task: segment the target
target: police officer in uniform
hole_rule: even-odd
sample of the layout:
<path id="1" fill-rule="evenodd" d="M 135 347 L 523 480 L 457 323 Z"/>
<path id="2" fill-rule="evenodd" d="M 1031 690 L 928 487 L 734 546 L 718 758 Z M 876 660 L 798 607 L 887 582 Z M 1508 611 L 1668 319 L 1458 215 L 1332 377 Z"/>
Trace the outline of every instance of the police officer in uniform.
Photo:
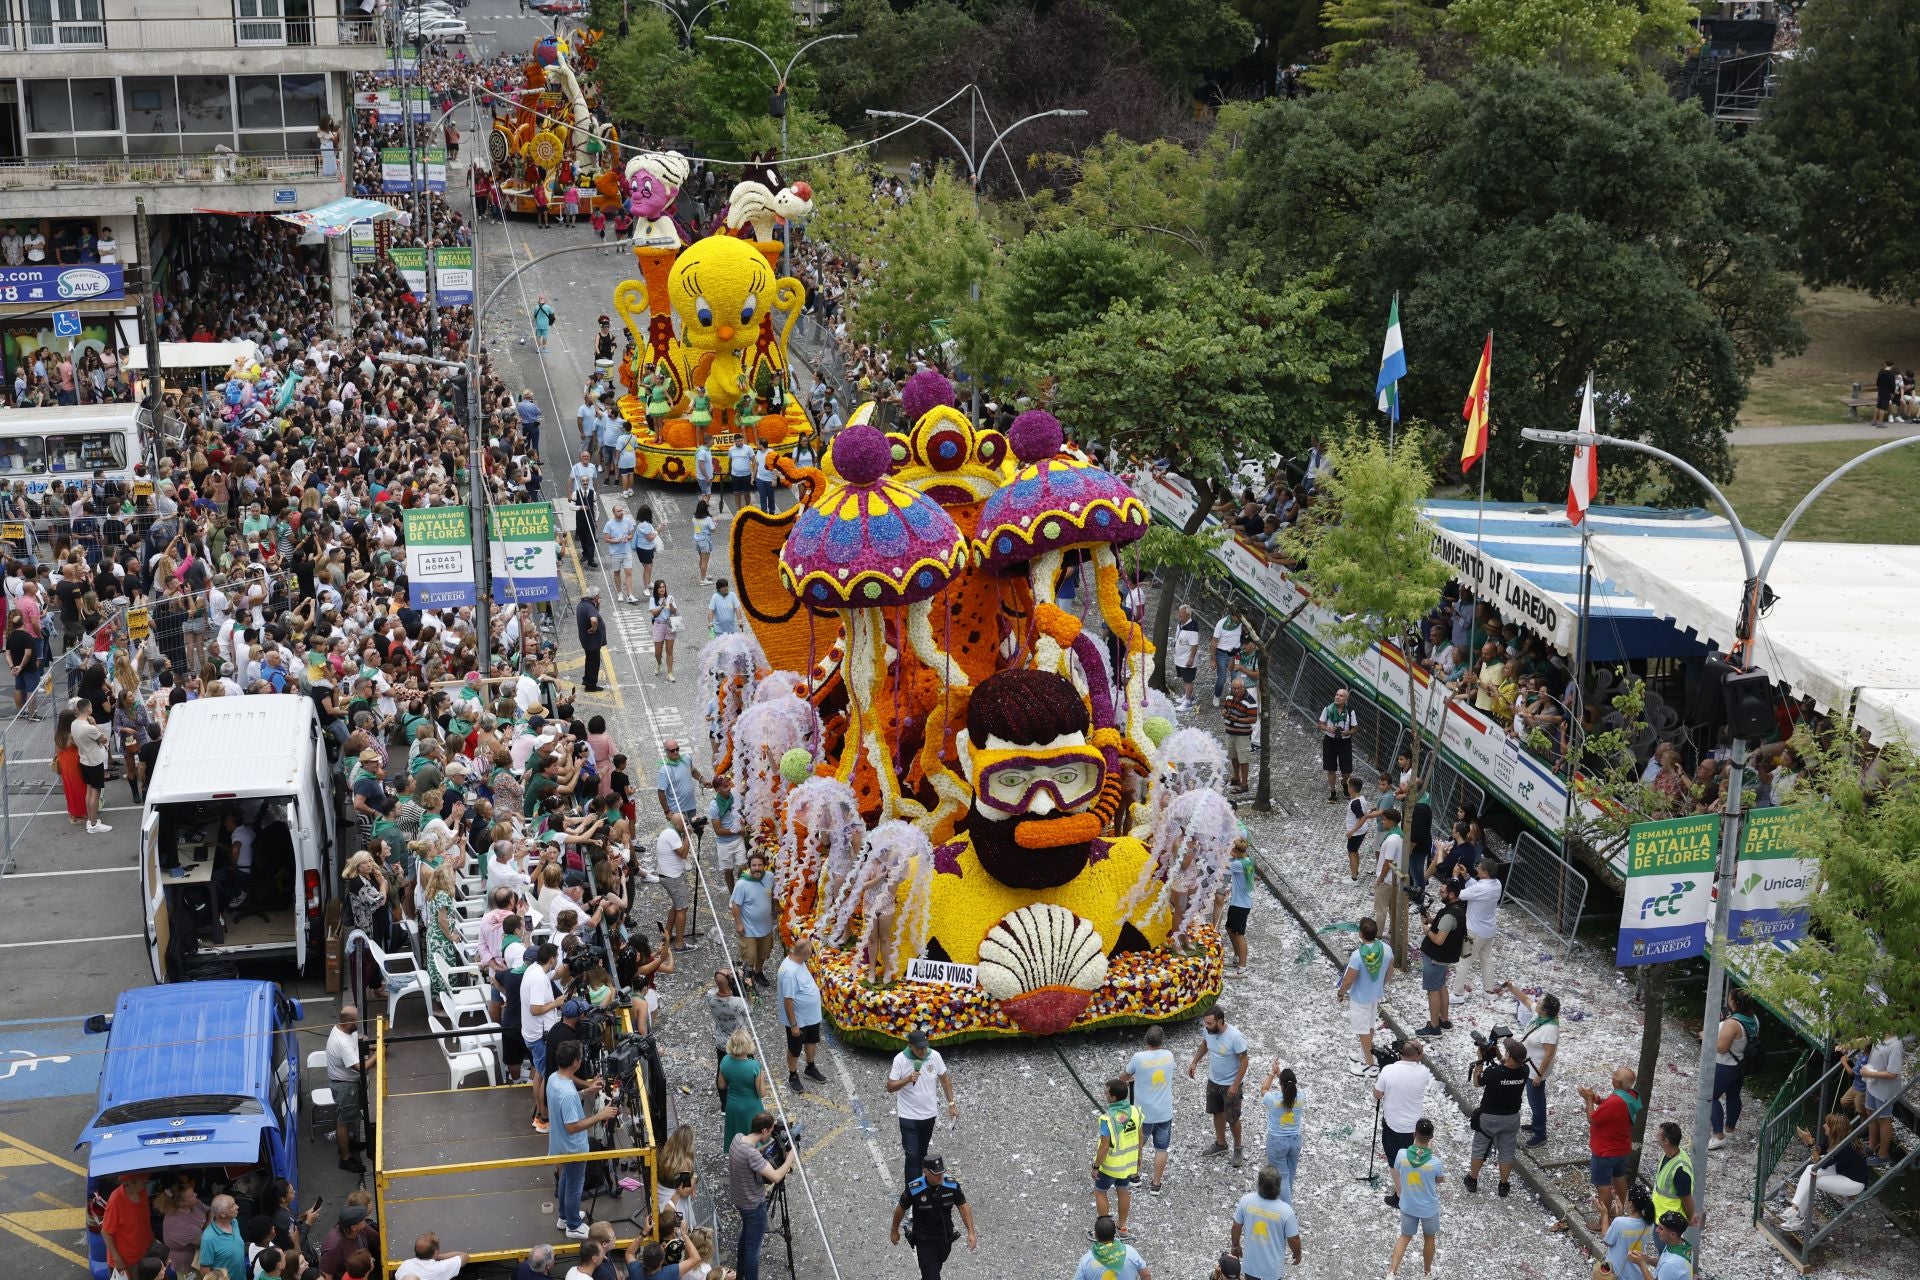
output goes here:
<path id="1" fill-rule="evenodd" d="M 911 1182 L 900 1196 L 892 1217 L 889 1240 L 899 1244 L 902 1220 L 911 1208 L 910 1241 L 917 1255 L 921 1280 L 938 1280 L 957 1234 L 953 1225 L 953 1214 L 956 1208 L 965 1227 L 968 1249 L 977 1251 L 978 1241 L 970 1209 L 960 1185 L 945 1175 L 943 1157 L 929 1153 L 922 1160 L 923 1175 Z"/>

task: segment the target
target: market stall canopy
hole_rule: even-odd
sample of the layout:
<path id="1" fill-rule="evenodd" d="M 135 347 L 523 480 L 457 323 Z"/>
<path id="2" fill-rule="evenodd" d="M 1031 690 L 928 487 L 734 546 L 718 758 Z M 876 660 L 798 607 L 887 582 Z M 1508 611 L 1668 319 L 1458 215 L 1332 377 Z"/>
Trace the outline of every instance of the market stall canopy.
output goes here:
<path id="1" fill-rule="evenodd" d="M 1567 520 L 1563 506 L 1519 503 L 1487 503 L 1482 521 L 1480 503 L 1461 500 L 1433 500 L 1422 504 L 1422 517 L 1433 531 L 1432 553 L 1452 568 L 1455 578 L 1473 594 L 1493 605 L 1502 617 L 1544 637 L 1559 653 L 1576 653 L 1581 608 L 1580 531 Z M 1591 662 L 1612 662 L 1632 658 L 1675 657 L 1701 654 L 1704 646 L 1674 626 L 1658 610 L 1641 603 L 1598 570 L 1591 585 L 1588 649 Z M 1722 541 L 1735 548 L 1729 523 L 1700 509 L 1669 510 L 1620 506 L 1593 506 L 1586 514 L 1591 533 L 1633 545 L 1680 540 Z"/>
<path id="2" fill-rule="evenodd" d="M 401 211 L 394 206 L 377 200 L 355 197 L 343 197 L 308 210 L 287 212 L 274 215 L 277 219 L 311 231 L 317 231 L 330 238 L 345 234 L 353 224 L 398 216 Z"/>
<path id="3" fill-rule="evenodd" d="M 223 342 L 160 342 L 160 366 L 162 370 L 207 369 L 227 369 L 237 360 L 257 358 L 258 348 L 253 341 L 242 340 Z M 143 342 L 130 348 L 124 365 L 131 373 L 147 369 L 148 348 Z"/>
<path id="4" fill-rule="evenodd" d="M 1778 599 L 1759 623 L 1753 660 L 1775 679 L 1828 712 L 1850 712 L 1873 740 L 1920 742 L 1920 658 L 1910 642 L 1920 627 L 1920 546 L 1788 542 L 1775 559 L 1766 583 Z M 1722 538 L 1639 539 L 1608 535 L 1592 540 L 1593 563 L 1623 591 L 1725 652 L 1732 647 L 1744 569 L 1736 544 Z M 1755 541 L 1756 561 L 1765 543 Z"/>

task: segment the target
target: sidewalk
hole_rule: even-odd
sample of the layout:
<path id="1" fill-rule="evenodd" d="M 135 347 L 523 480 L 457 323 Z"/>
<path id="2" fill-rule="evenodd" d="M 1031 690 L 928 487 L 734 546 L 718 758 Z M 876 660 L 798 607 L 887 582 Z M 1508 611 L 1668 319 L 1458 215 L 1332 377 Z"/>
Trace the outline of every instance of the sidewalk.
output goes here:
<path id="1" fill-rule="evenodd" d="M 1836 442 L 1859 440 L 1886 440 L 1920 433 L 1920 424 L 1909 422 L 1876 427 L 1866 420 L 1820 425 L 1737 427 L 1729 433 L 1729 443 L 1735 447 Z"/>
<path id="2" fill-rule="evenodd" d="M 1633 979 L 1590 945 L 1578 945 L 1570 955 L 1519 911 L 1503 907 L 1493 976 L 1534 992 L 1553 991 L 1563 1000 L 1561 1048 L 1549 1081 L 1549 1143 L 1521 1154 L 1532 1180 L 1577 1210 L 1588 1203 L 1586 1127 L 1576 1088 L 1583 1083 L 1605 1090 L 1614 1066 L 1637 1066 L 1644 1014 L 1635 1004 Z M 1267 872 L 1285 899 L 1341 957 L 1351 949 L 1359 917 L 1370 912 L 1370 887 L 1348 883 L 1344 850 L 1344 807 L 1326 803 L 1316 735 L 1290 717 L 1275 721 L 1272 732 L 1274 811 L 1263 815 L 1246 802 L 1240 809 Z M 1779 1273 L 1786 1264 L 1751 1224 L 1756 1134 L 1770 1100 L 1748 1094 L 1740 1128 L 1705 1171 L 1705 1203 L 1710 1228 L 1705 1247 L 1706 1271 L 1725 1280 L 1754 1280 Z M 1820 1275 L 1851 1280 L 1886 1280 L 1920 1273 L 1920 1250 L 1877 1205 L 1843 1228 L 1821 1255 Z M 1698 991 L 1671 990 L 1658 1075 L 1653 1085 L 1648 1133 L 1663 1120 L 1676 1120 L 1691 1137 L 1699 1045 L 1697 1016 L 1690 1027 L 1674 1014 L 1697 1014 Z M 1477 995 L 1453 1003 L 1454 1030 L 1428 1043 L 1427 1062 L 1458 1096 L 1474 1054 L 1470 1033 L 1504 1025 L 1519 1033 L 1531 1019 L 1511 998 Z M 1426 1011 L 1416 971 L 1393 978 L 1382 1010 L 1404 1030 L 1425 1023 Z M 1657 1146 L 1642 1162 L 1641 1177 L 1650 1183 L 1658 1158 Z M 1204 697 L 1197 716 L 1203 727 L 1218 730 Z M 1799 1046 L 1782 1044 L 1776 1052 L 1798 1056 Z"/>

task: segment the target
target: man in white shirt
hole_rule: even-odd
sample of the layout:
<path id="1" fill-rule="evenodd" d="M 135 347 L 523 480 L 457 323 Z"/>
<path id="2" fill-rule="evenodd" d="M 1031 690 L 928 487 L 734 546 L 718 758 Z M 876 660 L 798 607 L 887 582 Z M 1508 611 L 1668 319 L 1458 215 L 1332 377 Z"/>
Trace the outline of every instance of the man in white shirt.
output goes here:
<path id="1" fill-rule="evenodd" d="M 556 991 L 552 975 L 557 966 L 559 951 L 553 942 L 541 944 L 523 974 L 520 993 L 521 1031 L 532 1064 L 534 1112 L 532 1126 L 539 1133 L 548 1133 L 545 1099 L 545 1080 L 546 1070 L 544 1037 L 547 1030 L 559 1022 L 564 995 Z"/>
<path id="2" fill-rule="evenodd" d="M 494 889 L 505 887 L 516 897 L 529 895 L 532 887 L 531 879 L 524 867 L 525 854 L 516 852 L 513 841 L 503 839 L 494 841 L 487 866 L 486 883 L 490 895 Z"/>
<path id="3" fill-rule="evenodd" d="M 1232 658 L 1240 649 L 1243 627 L 1238 614 L 1230 611 L 1217 621 L 1212 632 L 1214 646 L 1215 680 L 1212 704 L 1218 709 L 1224 695 Z"/>
<path id="4" fill-rule="evenodd" d="M 357 1031 L 357 1008 L 350 1003 L 339 1008 L 336 1023 L 329 1032 L 326 1048 L 326 1073 L 337 1109 L 335 1132 L 340 1168 L 356 1173 L 364 1173 L 364 1165 L 353 1152 L 351 1146 L 352 1130 L 362 1108 L 362 1084 L 360 1038 Z"/>
<path id="5" fill-rule="evenodd" d="M 1500 991 L 1492 979 L 1492 954 L 1498 933 L 1497 908 L 1503 892 L 1502 882 L 1496 877 L 1490 858 L 1483 853 L 1475 864 L 1475 878 L 1469 881 L 1460 897 L 1466 906 L 1467 948 L 1459 967 L 1466 981 L 1459 994 L 1466 997 L 1472 993 L 1474 973 L 1478 972 L 1480 988 L 1491 995 Z"/>
<path id="6" fill-rule="evenodd" d="M 1382 838 L 1377 849 L 1373 880 L 1373 916 L 1391 941 L 1396 941 L 1405 925 L 1406 911 L 1400 889 L 1401 876 L 1404 857 L 1404 838 L 1400 829 L 1402 816 L 1398 808 L 1388 808 L 1376 819 Z M 1404 949 L 1397 945 L 1395 953 L 1402 953 Z M 1393 928 L 1397 921 L 1399 929 Z"/>
<path id="7" fill-rule="evenodd" d="M 945 1093 L 950 1116 L 957 1121 L 958 1111 L 953 1086 L 941 1053 L 931 1049 L 928 1034 L 918 1028 L 908 1035 L 906 1048 L 894 1056 L 885 1089 L 894 1096 L 905 1160 L 905 1184 L 919 1177 L 937 1120 L 938 1108 L 936 1086 Z"/>
<path id="8" fill-rule="evenodd" d="M 1189 605 L 1181 604 L 1178 608 L 1173 643 L 1172 658 L 1175 676 L 1182 686 L 1182 695 L 1177 704 L 1177 709 L 1190 711 L 1194 700 L 1194 684 L 1197 677 L 1197 659 L 1201 644 L 1201 635 L 1198 623 Z"/>
<path id="9" fill-rule="evenodd" d="M 662 828 L 656 839 L 655 850 L 656 871 L 669 903 L 669 912 L 666 924 L 667 943 L 677 951 L 690 950 L 691 946 L 681 941 L 690 900 L 690 892 L 685 877 L 690 865 L 685 853 L 685 842 L 676 827 L 669 825 Z"/>
<path id="10" fill-rule="evenodd" d="M 402 1262 L 396 1272 L 396 1280 L 454 1280 L 466 1262 L 468 1255 L 458 1252 L 441 1252 L 437 1234 L 429 1233 L 417 1238 L 414 1245 L 414 1256 Z"/>
<path id="11" fill-rule="evenodd" d="M 1375 1081 L 1375 1092 L 1380 1110 L 1383 1152 L 1385 1165 L 1391 1169 L 1399 1153 L 1412 1144 L 1415 1127 L 1423 1115 L 1426 1090 L 1434 1078 L 1431 1071 L 1422 1061 L 1423 1045 L 1417 1038 L 1406 1041 L 1401 1048 L 1401 1060 L 1382 1069 Z M 1386 1196 L 1386 1204 L 1397 1209 L 1399 1201 L 1396 1193 Z"/>

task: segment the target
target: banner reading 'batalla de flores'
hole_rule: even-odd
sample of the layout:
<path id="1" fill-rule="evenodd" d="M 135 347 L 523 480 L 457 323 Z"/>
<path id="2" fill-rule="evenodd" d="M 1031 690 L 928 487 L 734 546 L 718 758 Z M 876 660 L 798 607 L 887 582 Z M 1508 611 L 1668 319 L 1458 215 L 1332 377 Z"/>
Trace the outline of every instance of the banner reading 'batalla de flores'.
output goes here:
<path id="1" fill-rule="evenodd" d="M 468 510 L 463 506 L 407 509 L 403 514 L 409 603 L 415 609 L 433 609 L 476 605 L 478 601 Z"/>
<path id="2" fill-rule="evenodd" d="M 1813 843 L 1806 830 L 1806 810 L 1784 807 L 1756 809 L 1745 814 L 1728 926 L 1728 941 L 1733 945 L 1792 940 L 1804 936 L 1808 917 L 1807 902 L 1818 882 L 1818 858 L 1807 856 Z"/>
<path id="3" fill-rule="evenodd" d="M 500 504 L 489 511 L 489 547 L 491 590 L 495 604 L 548 602 L 560 600 L 556 530 L 552 503 Z"/>
<path id="4" fill-rule="evenodd" d="M 1621 967 L 1686 959 L 1705 953 L 1721 824 L 1720 815 L 1706 814 L 1633 825 L 1630 829 L 1628 865 L 1616 962 Z"/>

